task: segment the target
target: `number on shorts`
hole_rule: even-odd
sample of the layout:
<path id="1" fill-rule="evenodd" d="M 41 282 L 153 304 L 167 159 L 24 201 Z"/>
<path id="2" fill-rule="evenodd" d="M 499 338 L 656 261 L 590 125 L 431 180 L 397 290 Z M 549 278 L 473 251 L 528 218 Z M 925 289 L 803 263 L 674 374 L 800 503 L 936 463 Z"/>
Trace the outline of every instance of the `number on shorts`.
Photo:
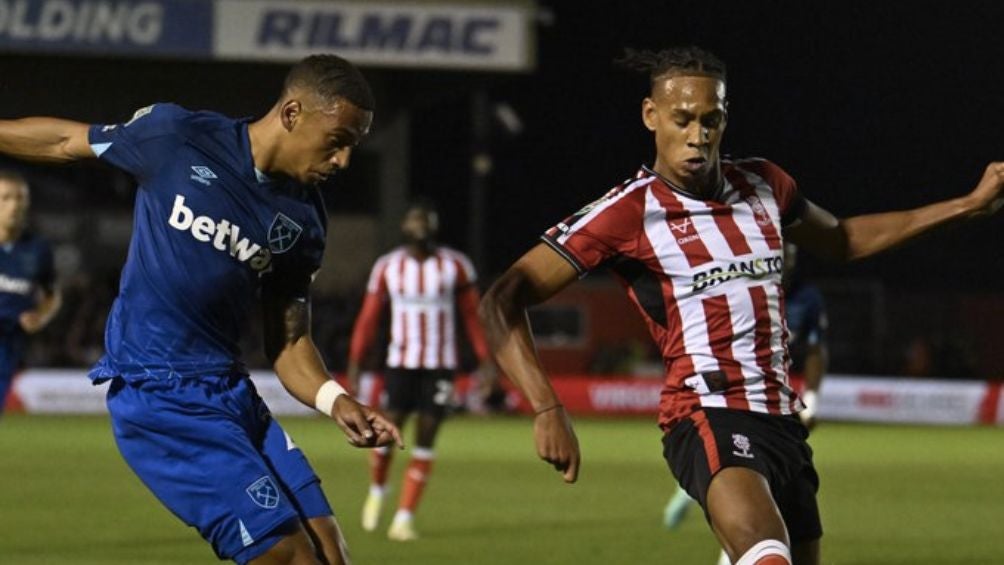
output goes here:
<path id="1" fill-rule="evenodd" d="M 453 383 L 448 380 L 436 380 L 436 387 L 437 390 L 433 397 L 434 404 L 441 406 L 445 406 L 448 402 L 451 396 L 453 389 Z"/>

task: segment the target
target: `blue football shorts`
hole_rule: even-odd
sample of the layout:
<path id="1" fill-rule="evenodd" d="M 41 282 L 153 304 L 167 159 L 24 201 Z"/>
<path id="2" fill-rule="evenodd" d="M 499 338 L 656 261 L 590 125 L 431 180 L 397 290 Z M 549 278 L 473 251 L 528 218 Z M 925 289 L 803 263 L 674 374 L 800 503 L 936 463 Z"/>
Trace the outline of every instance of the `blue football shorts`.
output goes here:
<path id="1" fill-rule="evenodd" d="M 113 379 L 107 397 L 114 435 L 123 458 L 158 499 L 187 525 L 195 528 L 210 543 L 219 558 L 245 563 L 259 556 L 298 527 L 301 520 L 333 514 L 320 486 L 320 481 L 301 452 L 270 413 L 249 378 L 238 376 L 159 380 L 126 381 L 121 378 Z"/>

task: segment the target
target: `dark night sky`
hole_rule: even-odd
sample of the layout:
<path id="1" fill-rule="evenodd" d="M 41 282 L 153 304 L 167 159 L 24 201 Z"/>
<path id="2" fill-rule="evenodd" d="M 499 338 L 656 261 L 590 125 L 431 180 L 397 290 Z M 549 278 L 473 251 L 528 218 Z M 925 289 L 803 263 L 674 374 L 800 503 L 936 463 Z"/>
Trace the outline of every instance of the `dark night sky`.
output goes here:
<path id="1" fill-rule="evenodd" d="M 464 248 L 470 139 L 469 96 L 474 85 L 486 88 L 492 101 L 510 103 L 527 127 L 518 138 L 498 133 L 491 140 L 497 163 L 489 194 L 488 255 L 483 271 L 498 273 L 532 244 L 539 233 L 653 159 L 653 145 L 638 116 L 647 80 L 614 68 L 612 61 L 624 46 L 650 48 L 694 42 L 716 53 L 729 64 L 730 121 L 723 146 L 726 154 L 767 157 L 791 172 L 807 197 L 840 215 L 904 208 L 962 194 L 974 186 L 988 161 L 1004 158 L 1004 68 L 1003 3 L 991 0 L 948 2 L 723 2 L 680 0 L 621 2 L 540 2 L 553 12 L 553 23 L 538 27 L 538 67 L 534 73 L 515 75 L 366 69 L 380 93 L 377 124 L 399 105 L 413 109 L 412 191 L 435 196 L 445 207 L 445 240 Z M 237 115 L 258 114 L 272 102 L 285 66 L 85 59 L 0 55 L 0 115 L 56 114 L 94 122 L 121 120 L 138 107 L 160 99 Z M 994 252 L 1004 233 L 1003 217 L 947 230 L 884 257 L 848 267 L 820 267 L 822 273 L 882 277 L 892 288 L 994 290 L 1004 271 Z M 365 159 L 358 173 L 347 175 L 330 208 L 369 209 Z"/>

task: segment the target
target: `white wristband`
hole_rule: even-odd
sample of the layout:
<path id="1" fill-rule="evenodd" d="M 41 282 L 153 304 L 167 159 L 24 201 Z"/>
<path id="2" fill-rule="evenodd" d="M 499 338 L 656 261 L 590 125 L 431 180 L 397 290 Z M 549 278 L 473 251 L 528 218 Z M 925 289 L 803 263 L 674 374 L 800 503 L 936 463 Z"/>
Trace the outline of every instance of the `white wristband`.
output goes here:
<path id="1" fill-rule="evenodd" d="M 315 397 L 315 408 L 324 415 L 331 417 L 334 404 L 338 396 L 347 394 L 347 391 L 334 380 L 327 380 L 319 389 Z"/>

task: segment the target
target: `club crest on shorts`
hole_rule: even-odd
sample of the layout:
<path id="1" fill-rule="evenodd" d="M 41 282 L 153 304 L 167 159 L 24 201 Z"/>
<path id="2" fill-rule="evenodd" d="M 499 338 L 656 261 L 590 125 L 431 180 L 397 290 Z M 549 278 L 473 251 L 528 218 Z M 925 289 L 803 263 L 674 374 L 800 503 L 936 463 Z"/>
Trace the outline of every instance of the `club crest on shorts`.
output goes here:
<path id="1" fill-rule="evenodd" d="M 732 453 L 737 456 L 749 459 L 754 458 L 754 454 L 750 453 L 751 443 L 748 437 L 742 434 L 734 433 L 732 435 L 733 443 L 735 448 Z"/>
<path id="2" fill-rule="evenodd" d="M 303 230 L 301 226 L 285 215 L 281 213 L 277 213 L 269 229 L 268 236 L 268 242 L 269 248 L 273 254 L 281 254 L 291 249 L 298 239 Z"/>
<path id="3" fill-rule="evenodd" d="M 269 476 L 263 476 L 246 488 L 246 491 L 254 503 L 263 508 L 268 509 L 273 509 L 277 507 L 279 500 L 279 492 L 272 480 Z"/>

